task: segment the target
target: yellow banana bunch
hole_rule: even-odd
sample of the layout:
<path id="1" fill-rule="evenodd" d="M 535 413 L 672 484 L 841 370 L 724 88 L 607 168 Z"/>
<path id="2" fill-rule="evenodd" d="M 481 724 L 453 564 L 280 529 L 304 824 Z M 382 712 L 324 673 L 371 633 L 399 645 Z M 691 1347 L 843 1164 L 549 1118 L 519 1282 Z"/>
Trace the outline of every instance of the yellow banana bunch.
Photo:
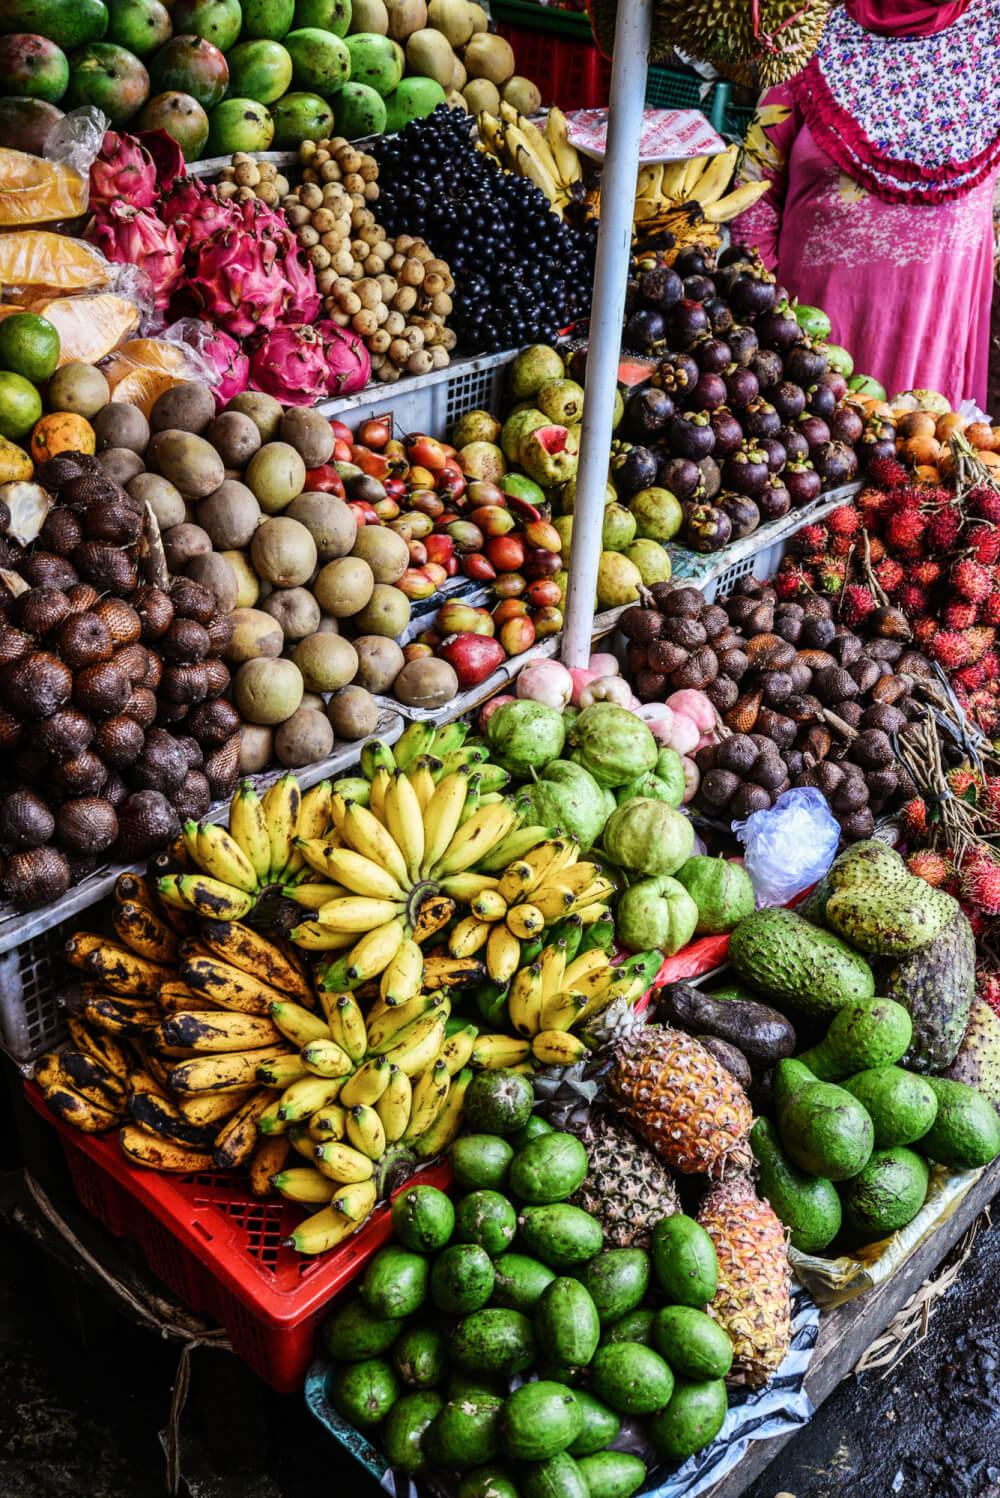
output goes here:
<path id="1" fill-rule="evenodd" d="M 730 187 L 739 164 L 741 147 L 735 143 L 712 157 L 701 156 L 670 163 L 649 163 L 639 167 L 633 216 L 637 232 L 645 236 L 668 228 L 675 233 L 679 244 L 700 238 L 710 243 L 719 241 L 714 225 L 728 221 L 749 208 L 768 188 L 768 182 L 749 183 L 730 191 Z"/>
<path id="2" fill-rule="evenodd" d="M 480 144 L 485 151 L 496 158 L 504 169 L 531 180 L 543 193 L 560 217 L 569 201 L 573 185 L 583 179 L 579 155 L 569 141 L 566 117 L 557 108 L 550 109 L 543 132 L 528 118 L 520 114 L 505 101 L 500 107 L 499 118 L 483 110 L 477 117 Z"/>

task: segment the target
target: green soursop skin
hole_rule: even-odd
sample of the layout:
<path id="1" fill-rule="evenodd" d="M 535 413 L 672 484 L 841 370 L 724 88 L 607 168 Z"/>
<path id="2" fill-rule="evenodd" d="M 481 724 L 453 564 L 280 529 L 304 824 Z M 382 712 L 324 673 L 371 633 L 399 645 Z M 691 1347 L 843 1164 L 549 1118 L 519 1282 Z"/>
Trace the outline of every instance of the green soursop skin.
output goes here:
<path id="1" fill-rule="evenodd" d="M 816 1015 L 831 1014 L 853 1002 L 875 996 L 873 972 L 864 958 L 833 933 L 815 927 L 793 912 L 780 908 L 756 911 L 739 922 L 731 934 L 728 951 L 729 961 L 739 976 L 766 996 L 784 1001 L 802 1012 Z"/>
<path id="2" fill-rule="evenodd" d="M 674 875 L 690 857 L 694 846 L 694 829 L 690 819 L 660 800 L 637 797 L 619 806 L 608 819 L 604 831 L 604 847 L 610 858 L 623 868 L 649 875 Z"/>
<path id="3" fill-rule="evenodd" d="M 959 910 L 958 902 L 945 892 L 911 876 L 905 881 L 894 879 L 853 883 L 832 893 L 826 903 L 825 918 L 830 928 L 859 950 L 873 956 L 904 956 L 935 941 Z"/>
<path id="4" fill-rule="evenodd" d="M 636 953 L 655 948 L 669 956 L 677 952 L 691 940 L 698 921 L 698 907 L 678 880 L 666 875 L 641 880 L 631 886 L 619 898 L 616 920 L 616 934 L 629 952 Z"/>
<path id="5" fill-rule="evenodd" d="M 644 722 L 628 710 L 611 703 L 596 703 L 582 711 L 570 730 L 567 741 L 571 747 L 571 758 L 582 765 L 601 785 L 612 789 L 656 767 L 659 751 L 655 738 Z"/>
<path id="6" fill-rule="evenodd" d="M 521 799 L 527 804 L 523 819 L 525 824 L 556 827 L 578 838 L 583 851 L 587 851 L 598 839 L 614 807 L 614 800 L 610 792 L 601 787 L 582 766 L 571 761 L 556 759 L 547 764 L 538 779 L 526 788 Z"/>
<path id="7" fill-rule="evenodd" d="M 908 1068 L 924 1073 L 939 1072 L 955 1060 L 965 1034 L 975 990 L 976 941 L 967 917 L 959 910 L 935 940 L 893 963 L 880 964 L 878 989 L 908 1009 L 913 1025 L 912 1042 L 901 1063 Z"/>
<path id="8" fill-rule="evenodd" d="M 1000 1018 L 988 1004 L 977 996 L 972 1003 L 968 1024 L 957 1057 L 943 1075 L 949 1079 L 975 1087 L 987 1097 L 1000 1114 Z"/>
<path id="9" fill-rule="evenodd" d="M 541 772 L 548 763 L 561 755 L 565 740 L 565 727 L 561 711 L 526 699 L 504 704 L 488 720 L 486 735 L 494 758 L 513 775 L 526 779 L 534 772 Z"/>

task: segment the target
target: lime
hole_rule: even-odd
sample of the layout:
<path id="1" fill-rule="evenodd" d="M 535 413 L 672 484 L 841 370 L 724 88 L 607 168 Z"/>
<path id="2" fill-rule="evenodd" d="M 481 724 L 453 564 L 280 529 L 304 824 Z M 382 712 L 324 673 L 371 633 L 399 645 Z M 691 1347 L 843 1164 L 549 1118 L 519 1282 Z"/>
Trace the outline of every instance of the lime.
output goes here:
<path id="1" fill-rule="evenodd" d="M 22 376 L 12 372 L 0 370 L 0 435 L 15 442 L 28 434 L 42 415 L 42 403 L 40 395 L 33 384 Z"/>
<path id="2" fill-rule="evenodd" d="M 13 314 L 0 321 L 0 369 L 11 371 L 35 383 L 46 380 L 55 372 L 60 352 L 60 337 L 54 325 L 43 317 L 26 312 Z"/>

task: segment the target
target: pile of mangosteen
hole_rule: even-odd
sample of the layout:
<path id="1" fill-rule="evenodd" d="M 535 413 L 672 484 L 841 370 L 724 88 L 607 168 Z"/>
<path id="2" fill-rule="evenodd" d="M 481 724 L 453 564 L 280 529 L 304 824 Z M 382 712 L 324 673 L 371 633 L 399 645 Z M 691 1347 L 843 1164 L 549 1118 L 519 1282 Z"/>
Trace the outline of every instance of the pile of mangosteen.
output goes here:
<path id="1" fill-rule="evenodd" d="M 640 489 L 654 485 L 668 489 L 683 504 L 684 524 L 678 539 L 696 551 L 712 552 L 855 478 L 860 463 L 881 454 L 893 435 L 866 431 L 859 407 L 850 400 L 845 376 L 830 365 L 822 344 L 809 339 L 790 309 L 787 297 L 755 253 L 739 246 L 724 250 L 716 260 L 708 249 L 691 245 L 679 251 L 672 265 L 641 260 L 627 291 L 625 345 L 658 358 L 649 384 L 629 395 L 612 463 L 613 480 L 623 502 Z"/>

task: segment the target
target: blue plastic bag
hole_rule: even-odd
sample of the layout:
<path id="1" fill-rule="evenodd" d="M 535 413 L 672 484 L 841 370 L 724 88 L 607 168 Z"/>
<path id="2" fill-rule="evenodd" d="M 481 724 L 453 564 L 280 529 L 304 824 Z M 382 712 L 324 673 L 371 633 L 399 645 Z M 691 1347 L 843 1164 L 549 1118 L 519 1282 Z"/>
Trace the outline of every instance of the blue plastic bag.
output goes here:
<path id="1" fill-rule="evenodd" d="M 746 821 L 733 823 L 733 830 L 745 847 L 744 866 L 754 886 L 757 907 L 782 906 L 813 885 L 826 873 L 836 854 L 841 831 L 822 793 L 814 786 L 785 791 L 770 809 L 753 813 Z"/>

